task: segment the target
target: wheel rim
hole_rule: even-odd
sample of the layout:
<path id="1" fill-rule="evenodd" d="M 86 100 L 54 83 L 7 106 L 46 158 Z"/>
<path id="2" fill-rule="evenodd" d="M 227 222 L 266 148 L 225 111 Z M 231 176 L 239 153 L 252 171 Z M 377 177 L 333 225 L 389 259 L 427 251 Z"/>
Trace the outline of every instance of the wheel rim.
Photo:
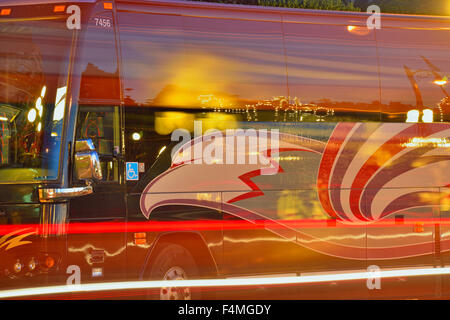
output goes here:
<path id="1" fill-rule="evenodd" d="M 160 300 L 191 300 L 191 292 L 190 288 L 186 287 L 162 287 L 160 291 Z M 183 268 L 176 266 L 169 269 L 164 275 L 163 280 L 187 280 L 187 275 Z"/>

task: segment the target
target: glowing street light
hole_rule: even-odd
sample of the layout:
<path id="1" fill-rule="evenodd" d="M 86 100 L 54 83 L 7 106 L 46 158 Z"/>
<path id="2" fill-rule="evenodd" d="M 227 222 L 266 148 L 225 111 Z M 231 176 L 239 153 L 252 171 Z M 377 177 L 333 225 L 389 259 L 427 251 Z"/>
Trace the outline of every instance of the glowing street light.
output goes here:
<path id="1" fill-rule="evenodd" d="M 46 87 L 45 84 L 41 90 L 41 95 L 39 95 L 43 98 L 44 98 L 46 91 Z"/>
<path id="2" fill-rule="evenodd" d="M 433 81 L 433 83 L 439 86 L 443 86 L 447 84 L 448 80 L 447 82 L 447 78 L 446 80 L 445 78 L 441 80 L 437 80 Z"/>
<path id="3" fill-rule="evenodd" d="M 163 153 L 166 148 L 166 146 L 163 146 L 160 150 L 158 154 L 158 156 L 162 153 Z"/>
<path id="4" fill-rule="evenodd" d="M 364 36 L 370 33 L 370 29 L 369 29 L 366 27 L 356 26 L 352 25 L 348 25 L 347 27 L 347 31 L 355 35 L 362 36 Z"/>
<path id="5" fill-rule="evenodd" d="M 32 108 L 29 112 L 27 117 L 29 122 L 33 123 L 36 119 L 37 114 L 36 109 Z"/>
<path id="6" fill-rule="evenodd" d="M 407 113 L 407 117 L 406 122 L 409 123 L 417 123 L 419 120 L 420 113 L 419 110 L 409 110 Z"/>
<path id="7" fill-rule="evenodd" d="M 141 135 L 137 132 L 136 132 L 132 134 L 132 139 L 135 141 L 139 141 L 141 139 Z"/>
<path id="8" fill-rule="evenodd" d="M 424 109 L 423 112 L 422 121 L 425 123 L 432 123 L 433 121 L 433 111 L 430 109 Z"/>

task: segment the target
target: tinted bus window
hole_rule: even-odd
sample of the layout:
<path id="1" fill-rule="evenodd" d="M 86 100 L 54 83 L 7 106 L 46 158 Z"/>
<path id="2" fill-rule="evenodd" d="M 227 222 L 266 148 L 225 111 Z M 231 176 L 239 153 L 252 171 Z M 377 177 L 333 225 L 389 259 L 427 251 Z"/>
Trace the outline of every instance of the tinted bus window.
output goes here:
<path id="1" fill-rule="evenodd" d="M 447 83 L 447 78 L 450 73 L 450 59 L 448 55 L 450 48 L 448 40 L 450 36 L 450 31 L 438 28 L 433 24 L 421 22 L 421 28 L 412 29 L 404 27 L 392 28 L 383 28 L 377 31 L 377 40 L 379 48 L 383 110 L 386 122 L 450 122 L 450 107 Z M 401 26 L 410 22 L 400 22 Z"/>
<path id="2" fill-rule="evenodd" d="M 274 113 L 273 109 L 267 106 L 271 102 L 287 96 L 286 74 L 280 22 L 266 21 L 247 21 L 231 19 L 216 19 L 169 15 L 120 12 L 119 17 L 123 59 L 125 98 L 126 105 L 148 105 L 155 106 L 209 109 L 216 112 L 229 112 L 242 115 L 242 119 L 257 120 L 252 113 L 255 108 L 265 108 Z"/>
<path id="3" fill-rule="evenodd" d="M 269 16 L 266 21 L 250 21 L 234 19 L 219 19 L 188 17 L 183 17 L 183 21 L 185 37 L 186 58 L 189 64 L 181 69 L 179 80 L 188 85 L 184 90 L 190 90 L 192 100 L 201 103 L 202 107 L 215 109 L 220 112 L 229 112 L 242 114 L 245 121 L 276 121 L 276 113 L 278 109 L 288 98 L 285 61 L 280 20 L 274 17 Z"/>
<path id="4" fill-rule="evenodd" d="M 24 18 L 10 19 L 1 19 L 0 24 L 0 182 L 55 180 L 58 176 L 58 171 L 65 113 L 65 106 L 71 46 L 73 32 L 67 29 L 63 19 L 50 19 L 35 17 L 28 15 Z"/>
<path id="5" fill-rule="evenodd" d="M 100 158 L 103 177 L 103 181 L 119 181 L 118 166 L 118 161 L 115 156 L 119 154 L 120 150 L 120 120 L 119 107 L 99 106 L 80 106 L 77 122 L 77 126 L 76 139 L 91 139 Z"/>
<path id="6" fill-rule="evenodd" d="M 284 111 L 284 117 L 292 118 L 298 121 L 324 121 L 343 122 L 379 121 L 379 87 L 374 33 L 365 27 L 351 26 L 346 18 L 340 18 L 336 24 L 330 24 L 326 21 L 322 24 L 304 23 L 302 17 L 286 15 L 283 25 L 287 56 L 289 83 L 289 94 L 295 102 Z M 364 25 L 362 20 L 357 24 Z"/>
<path id="7" fill-rule="evenodd" d="M 123 80 L 125 92 L 125 105 L 154 105 L 160 103 L 161 98 L 166 92 L 170 92 L 175 83 L 179 67 L 188 64 L 184 56 L 181 20 L 180 16 L 119 12 L 119 19 L 123 69 Z"/>
<path id="8" fill-rule="evenodd" d="M 105 11 L 101 5 L 94 8 L 86 25 L 81 26 L 86 30 L 81 39 L 82 46 L 81 51 L 81 62 L 79 69 L 81 76 L 80 99 L 85 101 L 94 100 L 98 100 L 107 101 L 120 99 L 120 93 L 118 71 L 113 16 L 111 11 Z"/>

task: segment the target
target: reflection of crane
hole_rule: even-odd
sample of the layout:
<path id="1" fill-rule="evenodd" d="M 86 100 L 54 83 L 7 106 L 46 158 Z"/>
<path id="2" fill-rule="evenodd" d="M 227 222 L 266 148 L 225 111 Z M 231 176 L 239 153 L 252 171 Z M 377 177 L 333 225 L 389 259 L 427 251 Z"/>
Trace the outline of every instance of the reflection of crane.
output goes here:
<path id="1" fill-rule="evenodd" d="M 445 75 L 444 77 L 438 72 L 442 72 L 441 70 L 434 65 L 426 58 L 422 56 L 421 55 L 422 58 L 425 62 L 430 67 L 431 71 L 435 78 L 435 79 L 434 83 L 438 85 L 439 85 L 445 96 L 450 98 L 448 94 L 444 88 L 444 85 L 447 83 Z"/>
<path id="2" fill-rule="evenodd" d="M 411 84 L 416 97 L 416 107 L 419 109 L 423 109 L 423 98 L 416 80 L 416 76 L 427 77 L 433 77 L 434 79 L 433 83 L 439 86 L 447 99 L 450 98 L 444 87 L 447 82 L 447 78 L 441 75 L 442 71 L 428 60 L 428 59 L 422 56 L 421 57 L 429 68 L 428 70 L 420 69 L 413 71 L 405 65 L 404 66 L 405 72 Z M 440 105 L 438 106 L 440 112 L 441 120 L 442 122 L 442 109 Z M 419 110 L 416 110 L 417 117 Z M 426 122 L 434 121 L 432 119 Z M 423 111 L 425 117 L 425 109 Z M 415 110 L 410 110 L 411 113 Z M 430 109 L 431 115 L 432 118 L 432 112 Z"/>
<path id="3" fill-rule="evenodd" d="M 405 65 L 404 66 L 405 71 L 407 76 L 410 81 L 414 91 L 416 98 L 416 106 L 419 108 L 423 107 L 423 101 L 422 96 L 415 77 L 417 75 L 424 77 L 434 77 L 434 83 L 440 86 L 445 96 L 450 97 L 446 91 L 443 86 L 447 82 L 442 80 L 445 78 L 440 74 L 441 70 L 434 65 L 425 57 L 421 56 L 430 69 L 428 70 L 420 69 L 413 71 Z"/>
<path id="4" fill-rule="evenodd" d="M 421 93 L 416 80 L 415 79 L 415 74 L 422 70 L 419 70 L 414 72 L 405 65 L 404 64 L 404 68 L 407 76 L 410 81 L 414 91 L 416 98 L 416 105 L 418 108 L 422 108 L 423 106 L 423 101 Z"/>

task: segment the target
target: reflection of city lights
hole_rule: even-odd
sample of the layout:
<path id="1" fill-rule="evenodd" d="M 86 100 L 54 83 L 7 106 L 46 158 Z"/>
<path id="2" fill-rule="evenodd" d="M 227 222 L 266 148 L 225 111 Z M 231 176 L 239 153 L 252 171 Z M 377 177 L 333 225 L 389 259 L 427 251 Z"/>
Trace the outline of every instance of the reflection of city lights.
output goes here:
<path id="1" fill-rule="evenodd" d="M 445 85 L 446 83 L 447 85 L 447 80 L 441 79 L 443 80 L 436 80 L 435 79 L 434 84 L 441 86 Z"/>
<path id="2" fill-rule="evenodd" d="M 64 111 L 66 96 L 67 88 L 66 86 L 57 89 L 56 98 L 55 108 L 53 118 L 54 121 L 58 121 L 64 118 Z"/>
<path id="3" fill-rule="evenodd" d="M 135 141 L 139 141 L 141 139 L 141 135 L 138 133 L 136 132 L 132 134 L 132 139 Z"/>
<path id="4" fill-rule="evenodd" d="M 417 123 L 419 120 L 419 116 L 420 114 L 418 110 L 409 110 L 407 114 L 407 117 L 406 122 L 409 123 Z"/>
<path id="5" fill-rule="evenodd" d="M 8 118 L 0 116 L 0 121 L 8 121 Z"/>
<path id="6" fill-rule="evenodd" d="M 45 96 L 46 90 L 46 86 L 43 86 L 42 90 L 41 91 L 41 95 L 39 95 L 43 98 Z"/>
<path id="7" fill-rule="evenodd" d="M 32 108 L 29 112 L 28 114 L 28 118 L 27 116 L 29 122 L 34 122 L 36 120 L 37 112 L 36 114 L 36 109 Z"/>
<path id="8" fill-rule="evenodd" d="M 370 29 L 366 28 L 368 27 L 354 26 L 350 25 L 348 26 L 347 27 L 347 31 L 351 33 L 359 36 L 363 36 L 368 34 L 369 32 L 370 34 Z"/>
<path id="9" fill-rule="evenodd" d="M 202 121 L 203 129 L 205 131 L 213 129 L 219 130 L 233 129 L 237 127 L 236 120 L 236 116 L 232 114 L 216 113 L 209 113 L 206 118 L 202 119 L 198 119 Z"/>
<path id="10" fill-rule="evenodd" d="M 51 135 L 52 137 L 56 137 L 59 135 L 55 132 L 52 132 Z"/>
<path id="11" fill-rule="evenodd" d="M 304 158 L 297 156 L 281 156 L 279 157 L 273 157 L 274 160 L 279 161 L 300 161 Z"/>
<path id="12" fill-rule="evenodd" d="M 42 126 L 41 122 L 39 122 L 37 127 L 37 131 L 40 132 L 41 130 L 41 126 Z"/>
<path id="13" fill-rule="evenodd" d="M 158 154 L 159 155 L 164 152 L 164 151 L 166 148 L 166 146 L 163 146 L 160 150 Z"/>
<path id="14" fill-rule="evenodd" d="M 39 115 L 40 116 L 42 116 L 43 107 L 42 104 L 42 98 L 40 97 L 36 100 L 36 104 L 35 104 L 37 111 L 38 109 Z"/>
<path id="15" fill-rule="evenodd" d="M 174 130 L 179 129 L 185 129 L 189 131 L 193 131 L 193 121 L 195 120 L 195 116 L 192 114 L 182 112 L 172 111 L 165 112 L 160 112 L 156 113 L 155 118 L 155 130 L 158 134 L 162 135 L 166 135 L 171 134 Z"/>
<path id="16" fill-rule="evenodd" d="M 426 123 L 432 123 L 433 121 L 433 111 L 430 109 L 424 109 L 423 112 L 422 121 Z"/>
<path id="17" fill-rule="evenodd" d="M 402 145 L 404 147 L 422 147 L 426 146 L 441 147 L 449 148 L 450 146 L 450 142 L 448 142 L 446 138 L 427 138 L 415 137 L 409 140 L 409 142 Z"/>

